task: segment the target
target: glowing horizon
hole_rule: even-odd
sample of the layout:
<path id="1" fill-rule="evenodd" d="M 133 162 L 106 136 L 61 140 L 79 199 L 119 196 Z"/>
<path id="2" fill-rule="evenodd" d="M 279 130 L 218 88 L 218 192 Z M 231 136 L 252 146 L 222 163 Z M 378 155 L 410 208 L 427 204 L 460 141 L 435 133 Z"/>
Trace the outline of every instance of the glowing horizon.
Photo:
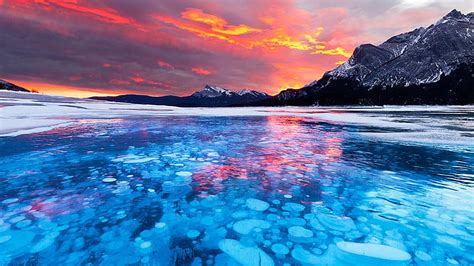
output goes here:
<path id="1" fill-rule="evenodd" d="M 357 4 L 337 1 L 277 0 L 243 1 L 237 5 L 231 1 L 144 1 L 139 3 L 72 0 L 2 0 L 0 4 L 0 39 L 7 40 L 0 51 L 0 78 L 30 89 L 35 89 L 42 93 L 79 97 L 88 97 L 96 95 L 141 94 L 157 96 L 168 95 L 184 96 L 201 89 L 207 83 L 235 90 L 242 89 L 252 89 L 274 94 L 289 87 L 298 88 L 321 77 L 325 72 L 334 68 L 346 61 L 355 47 L 363 43 L 379 43 L 394 35 L 433 23 L 454 8 L 467 12 L 473 11 L 469 1 L 460 0 L 425 1 L 415 5 L 405 0 L 397 0 L 381 3 L 368 0 L 360 0 Z"/>

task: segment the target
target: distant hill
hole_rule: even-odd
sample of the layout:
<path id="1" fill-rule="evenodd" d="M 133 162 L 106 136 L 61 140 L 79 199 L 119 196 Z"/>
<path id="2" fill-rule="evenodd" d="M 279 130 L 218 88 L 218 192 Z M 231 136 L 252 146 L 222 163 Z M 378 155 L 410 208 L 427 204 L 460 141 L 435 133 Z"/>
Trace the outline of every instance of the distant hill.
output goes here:
<path id="1" fill-rule="evenodd" d="M 91 97 L 91 99 L 130 103 L 143 104 L 166 105 L 184 107 L 220 107 L 237 105 L 248 104 L 270 98 L 268 94 L 261 92 L 249 90 L 232 91 L 221 87 L 206 85 L 203 90 L 196 92 L 189 96 L 180 97 L 178 96 L 167 96 L 157 97 L 142 95 L 135 95 L 131 94 L 127 95 L 111 96 L 101 96 Z"/>
<path id="2" fill-rule="evenodd" d="M 30 92 L 30 91 L 24 88 L 11 83 L 0 79 L 0 90 L 18 91 L 23 92 Z"/>
<path id="3" fill-rule="evenodd" d="M 251 105 L 347 105 L 362 104 L 366 105 L 389 104 L 474 104 L 474 13 L 463 14 L 457 10 L 453 10 L 437 22 L 426 28 L 420 28 L 392 37 L 380 45 L 364 44 L 356 48 L 349 60 L 335 69 L 325 73 L 322 78 L 311 83 L 300 89 L 292 89 L 286 90 L 273 97 Z"/>

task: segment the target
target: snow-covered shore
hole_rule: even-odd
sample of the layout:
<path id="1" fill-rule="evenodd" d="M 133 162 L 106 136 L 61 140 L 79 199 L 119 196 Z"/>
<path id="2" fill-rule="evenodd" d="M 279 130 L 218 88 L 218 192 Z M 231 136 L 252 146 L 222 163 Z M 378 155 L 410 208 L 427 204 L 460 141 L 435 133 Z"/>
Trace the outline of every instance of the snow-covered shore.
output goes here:
<path id="1" fill-rule="evenodd" d="M 370 131 L 360 133 L 367 136 L 389 140 L 396 140 L 422 142 L 442 144 L 472 144 L 474 137 L 474 106 L 399 106 L 343 108 L 339 107 L 256 107 L 226 108 L 184 108 L 168 106 L 144 105 L 98 101 L 27 93 L 0 91 L 0 136 L 14 136 L 45 131 L 58 127 L 70 125 L 82 119 L 107 119 L 114 118 L 137 117 L 176 116 L 299 116 L 314 120 L 335 123 L 358 125 L 386 129 L 397 129 L 391 131 L 379 133 Z"/>

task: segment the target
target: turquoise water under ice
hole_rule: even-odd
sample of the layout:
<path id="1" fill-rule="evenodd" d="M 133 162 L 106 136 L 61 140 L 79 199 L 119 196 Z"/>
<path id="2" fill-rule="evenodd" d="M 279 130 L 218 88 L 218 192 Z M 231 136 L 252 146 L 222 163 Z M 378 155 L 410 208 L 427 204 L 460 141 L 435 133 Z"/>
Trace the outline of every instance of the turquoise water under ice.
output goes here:
<path id="1" fill-rule="evenodd" d="M 472 146 L 443 148 L 427 145 L 412 145 L 368 139 L 359 132 L 381 132 L 375 128 L 331 124 L 305 118 L 269 116 L 265 117 L 177 117 L 146 119 L 83 120 L 79 124 L 35 134 L 0 138 L 0 265 L 120 265 L 129 264 L 164 265 L 347 265 L 474 265 L 474 150 Z"/>

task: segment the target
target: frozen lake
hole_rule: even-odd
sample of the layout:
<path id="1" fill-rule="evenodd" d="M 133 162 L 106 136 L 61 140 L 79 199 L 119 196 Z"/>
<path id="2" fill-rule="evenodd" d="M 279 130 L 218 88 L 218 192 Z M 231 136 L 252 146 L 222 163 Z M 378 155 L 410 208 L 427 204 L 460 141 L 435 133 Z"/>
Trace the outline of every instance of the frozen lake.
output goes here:
<path id="1" fill-rule="evenodd" d="M 0 264 L 103 265 L 139 264 L 156 265 L 474 265 L 474 106 L 458 107 L 314 108 L 183 108 L 118 104 L 16 93 L 0 93 L 0 259 Z"/>

